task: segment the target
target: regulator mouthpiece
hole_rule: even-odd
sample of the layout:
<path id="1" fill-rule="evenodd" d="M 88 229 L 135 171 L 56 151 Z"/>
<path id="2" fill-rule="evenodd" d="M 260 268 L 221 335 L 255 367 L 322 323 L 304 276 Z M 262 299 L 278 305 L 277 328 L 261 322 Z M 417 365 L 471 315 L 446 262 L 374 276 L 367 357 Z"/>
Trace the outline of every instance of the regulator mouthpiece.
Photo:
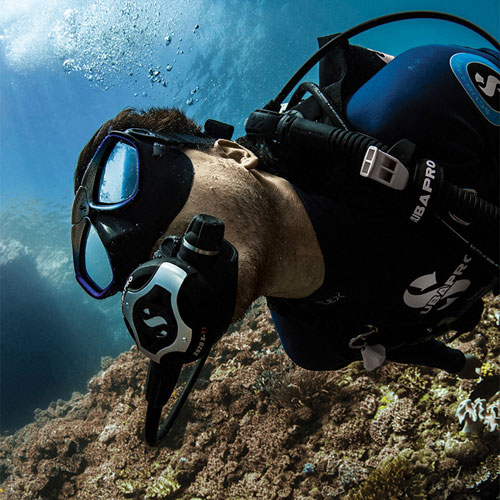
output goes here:
<path id="1" fill-rule="evenodd" d="M 211 215 L 198 214 L 192 220 L 182 238 L 170 236 L 161 245 L 154 259 L 139 266 L 129 277 L 122 296 L 122 310 L 126 325 L 139 350 L 151 359 L 146 386 L 148 409 L 146 417 L 146 442 L 155 446 L 164 439 L 188 395 L 212 347 L 225 331 L 232 320 L 236 300 L 238 255 L 236 249 L 224 239 L 224 223 Z M 198 360 L 187 385 L 158 433 L 162 407 L 168 402 L 175 389 L 183 364 Z"/>

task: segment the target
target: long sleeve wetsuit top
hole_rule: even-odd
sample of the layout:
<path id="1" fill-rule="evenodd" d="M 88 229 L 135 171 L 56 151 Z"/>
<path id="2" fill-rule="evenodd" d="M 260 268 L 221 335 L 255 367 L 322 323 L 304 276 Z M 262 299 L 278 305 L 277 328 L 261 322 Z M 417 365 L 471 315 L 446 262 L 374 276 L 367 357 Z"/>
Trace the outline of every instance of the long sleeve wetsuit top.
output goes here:
<path id="1" fill-rule="evenodd" d="M 389 360 L 442 368 L 450 372 L 458 372 L 464 366 L 464 355 L 432 337 L 454 326 L 458 320 L 477 321 L 482 308 L 481 297 L 491 289 L 493 279 L 484 262 L 432 217 L 420 227 L 414 227 L 395 214 L 393 208 L 382 199 L 368 199 L 365 194 L 340 185 L 330 197 L 295 187 L 312 222 L 325 261 L 325 281 L 311 296 L 301 299 L 267 298 L 273 319 L 286 353 L 299 365 L 312 370 L 328 370 L 340 368 L 360 358 L 360 350 L 349 348 L 348 341 L 374 324 L 384 336 L 373 336 L 373 343 L 384 343 Z M 500 54 L 492 50 L 477 50 L 456 46 L 430 45 L 409 50 L 394 59 L 357 90 L 347 102 L 346 116 L 352 128 L 392 145 L 404 137 L 417 144 L 419 156 L 433 159 L 443 167 L 445 178 L 464 188 L 474 189 L 483 198 L 498 205 L 498 193 L 500 101 Z"/>

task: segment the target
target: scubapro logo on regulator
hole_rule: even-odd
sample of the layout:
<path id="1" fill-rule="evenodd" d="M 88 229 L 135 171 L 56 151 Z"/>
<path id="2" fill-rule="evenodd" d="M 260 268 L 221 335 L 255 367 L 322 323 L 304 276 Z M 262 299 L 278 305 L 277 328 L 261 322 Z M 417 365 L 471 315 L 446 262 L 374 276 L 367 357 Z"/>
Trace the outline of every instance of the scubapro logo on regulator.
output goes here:
<path id="1" fill-rule="evenodd" d="M 450 305 L 458 298 L 460 293 L 464 292 L 470 285 L 470 280 L 464 279 L 459 279 L 460 277 L 468 267 L 472 259 L 466 255 L 462 263 L 458 266 L 450 277 L 442 284 L 438 284 L 435 272 L 421 276 L 413 281 L 405 291 L 403 298 L 406 305 L 411 308 L 417 309 L 421 309 L 420 314 L 425 315 L 435 308 L 439 310 L 445 309 Z"/>

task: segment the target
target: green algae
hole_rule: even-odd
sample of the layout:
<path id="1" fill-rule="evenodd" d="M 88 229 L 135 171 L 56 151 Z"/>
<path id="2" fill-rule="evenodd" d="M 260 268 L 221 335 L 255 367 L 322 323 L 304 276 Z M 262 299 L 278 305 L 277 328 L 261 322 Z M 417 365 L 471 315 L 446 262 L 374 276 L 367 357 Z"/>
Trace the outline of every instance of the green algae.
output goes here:
<path id="1" fill-rule="evenodd" d="M 373 420 L 377 420 L 384 409 L 394 402 L 398 400 L 398 397 L 395 392 L 389 386 L 381 385 L 379 388 L 382 393 L 382 395 L 378 403 L 377 410 L 374 416 L 373 415 Z"/>

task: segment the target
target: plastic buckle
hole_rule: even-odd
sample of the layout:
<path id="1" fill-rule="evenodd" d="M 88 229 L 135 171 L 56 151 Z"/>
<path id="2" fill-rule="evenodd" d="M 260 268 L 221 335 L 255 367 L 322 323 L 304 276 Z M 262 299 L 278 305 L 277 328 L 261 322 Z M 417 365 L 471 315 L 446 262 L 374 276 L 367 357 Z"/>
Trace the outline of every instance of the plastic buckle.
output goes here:
<path id="1" fill-rule="evenodd" d="M 407 168 L 396 158 L 386 153 L 374 146 L 370 146 L 365 155 L 360 171 L 360 175 L 374 180 L 380 183 L 397 190 L 403 190 L 407 186 L 409 178 L 409 173 Z"/>

